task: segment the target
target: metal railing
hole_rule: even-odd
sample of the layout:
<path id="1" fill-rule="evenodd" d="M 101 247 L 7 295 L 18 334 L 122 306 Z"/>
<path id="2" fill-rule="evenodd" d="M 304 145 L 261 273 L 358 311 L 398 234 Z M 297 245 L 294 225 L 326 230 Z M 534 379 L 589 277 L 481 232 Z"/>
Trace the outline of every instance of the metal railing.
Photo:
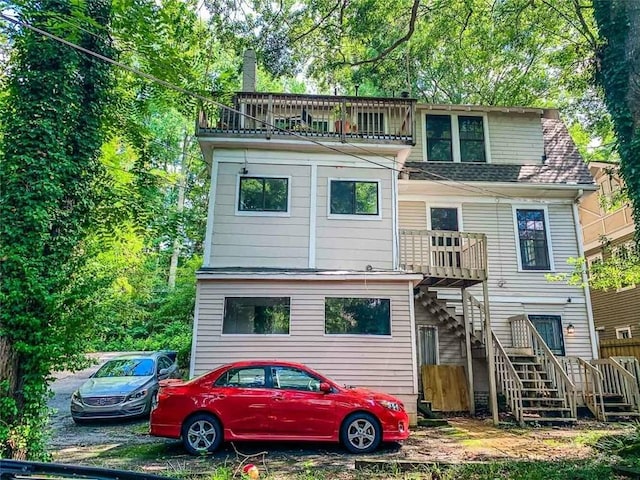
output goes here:
<path id="1" fill-rule="evenodd" d="M 485 234 L 450 231 L 444 231 L 405 229 L 400 229 L 400 260 L 401 268 L 435 277 L 448 277 L 482 281 L 486 280 L 487 255 L 486 246 L 486 238 Z"/>
<path id="2" fill-rule="evenodd" d="M 574 384 L 577 392 L 582 394 L 584 404 L 589 409 L 596 419 L 602 421 L 606 421 L 603 392 L 603 378 L 601 373 L 598 369 L 582 358 L 576 357 L 564 357 L 560 360 L 564 365 L 567 374 Z"/>
<path id="3" fill-rule="evenodd" d="M 523 404 L 522 399 L 523 383 L 503 347 L 497 336 L 492 331 L 492 340 L 494 349 L 495 367 L 497 386 L 504 396 L 511 411 L 518 423 L 523 424 Z"/>
<path id="4" fill-rule="evenodd" d="M 314 137 L 328 141 L 414 144 L 416 100 L 407 98 L 381 98 L 246 92 L 241 92 L 236 94 L 227 102 L 227 106 L 200 111 L 197 123 L 197 135 L 220 136 L 238 135 L 263 137 L 269 139 L 277 137 L 295 136 Z"/>
<path id="5" fill-rule="evenodd" d="M 513 347 L 521 349 L 531 349 L 532 354 L 536 357 L 546 375 L 546 377 L 557 390 L 558 394 L 558 398 L 564 398 L 566 406 L 570 408 L 572 417 L 576 418 L 576 389 L 574 384 L 567 374 L 564 368 L 550 349 L 542 337 L 526 315 L 518 315 L 509 319 L 511 323 L 512 331 L 512 339 Z"/>

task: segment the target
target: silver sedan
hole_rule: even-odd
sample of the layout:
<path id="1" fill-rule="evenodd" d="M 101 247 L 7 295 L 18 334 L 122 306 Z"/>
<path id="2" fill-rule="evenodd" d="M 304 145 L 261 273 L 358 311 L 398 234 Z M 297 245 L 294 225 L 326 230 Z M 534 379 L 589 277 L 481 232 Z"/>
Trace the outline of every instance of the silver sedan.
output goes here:
<path id="1" fill-rule="evenodd" d="M 94 419 L 123 418 L 141 417 L 149 415 L 154 397 L 158 389 L 158 381 L 169 378 L 181 378 L 177 365 L 175 352 L 153 352 L 149 353 L 134 354 L 117 357 L 106 362 L 77 390 L 73 394 L 71 400 L 71 412 L 73 420 L 78 423 Z"/>

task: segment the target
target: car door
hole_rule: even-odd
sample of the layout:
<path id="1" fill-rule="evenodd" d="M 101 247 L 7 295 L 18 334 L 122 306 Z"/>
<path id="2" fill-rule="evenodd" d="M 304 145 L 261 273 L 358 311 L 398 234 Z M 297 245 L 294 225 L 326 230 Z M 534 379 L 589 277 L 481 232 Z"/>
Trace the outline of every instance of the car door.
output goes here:
<path id="1" fill-rule="evenodd" d="M 271 366 L 271 380 L 273 387 L 271 406 L 271 430 L 275 436 L 290 437 L 331 437 L 336 427 L 334 394 L 319 391 L 321 380 L 305 370 L 287 366 Z"/>
<path id="2" fill-rule="evenodd" d="M 208 397 L 208 407 L 218 414 L 226 431 L 229 430 L 232 435 L 244 437 L 262 436 L 269 431 L 269 413 L 271 398 L 273 394 L 272 390 L 267 387 L 265 366 L 252 366 L 231 369 L 221 375 L 212 387 Z"/>

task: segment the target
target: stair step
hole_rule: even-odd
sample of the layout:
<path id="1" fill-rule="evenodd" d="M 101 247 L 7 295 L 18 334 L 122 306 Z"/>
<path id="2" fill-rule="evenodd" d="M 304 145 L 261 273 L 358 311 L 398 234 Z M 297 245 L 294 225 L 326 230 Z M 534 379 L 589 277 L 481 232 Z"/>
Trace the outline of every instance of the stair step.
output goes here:
<path id="1" fill-rule="evenodd" d="M 550 397 L 523 397 L 522 400 L 523 402 L 527 401 L 528 402 L 564 402 L 565 400 L 564 398 Z"/>
<path id="2" fill-rule="evenodd" d="M 523 388 L 522 391 L 533 392 L 547 393 L 550 392 L 557 392 L 557 389 L 555 388 L 546 388 L 542 389 L 534 388 Z"/>
<path id="3" fill-rule="evenodd" d="M 541 366 L 541 363 L 535 362 L 510 362 L 515 366 Z"/>
<path id="4" fill-rule="evenodd" d="M 556 411 L 570 411 L 571 409 L 567 407 L 523 407 L 522 410 L 524 411 L 531 412 Z"/>
<path id="5" fill-rule="evenodd" d="M 605 417 L 640 417 L 640 413 L 638 412 L 605 412 Z"/>
<path id="6" fill-rule="evenodd" d="M 523 422 L 554 422 L 558 423 L 562 422 L 567 423 L 573 423 L 577 421 L 577 419 L 573 417 L 545 417 L 531 416 L 523 415 Z"/>
<path id="7" fill-rule="evenodd" d="M 542 383 L 549 384 L 553 383 L 553 381 L 549 379 L 528 379 L 523 378 L 519 379 L 524 383 L 524 382 L 531 383 Z"/>
<path id="8" fill-rule="evenodd" d="M 630 408 L 631 406 L 631 404 L 627 403 L 609 403 L 605 402 L 604 405 L 605 408 L 611 407 L 612 408 L 622 408 L 622 407 L 626 408 Z"/>

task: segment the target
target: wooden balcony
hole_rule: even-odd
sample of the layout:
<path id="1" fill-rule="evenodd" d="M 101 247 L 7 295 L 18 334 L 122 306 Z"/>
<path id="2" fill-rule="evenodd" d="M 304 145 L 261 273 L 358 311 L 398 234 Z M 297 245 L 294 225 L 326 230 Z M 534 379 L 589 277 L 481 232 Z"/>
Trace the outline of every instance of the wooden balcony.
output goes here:
<path id="1" fill-rule="evenodd" d="M 429 286 L 460 287 L 466 287 L 487 280 L 487 261 L 486 238 L 485 234 L 449 231 L 414 230 L 400 229 L 400 264 L 402 269 L 422 274 L 426 277 L 422 284 Z"/>
<path id="2" fill-rule="evenodd" d="M 353 143 L 381 143 L 405 145 L 414 145 L 416 100 L 407 98 L 378 98 L 267 93 L 236 93 L 223 107 L 200 111 L 197 125 L 197 135 L 201 137 L 239 137 L 273 139 L 277 138 L 296 139 L 312 137 L 315 141 Z"/>

